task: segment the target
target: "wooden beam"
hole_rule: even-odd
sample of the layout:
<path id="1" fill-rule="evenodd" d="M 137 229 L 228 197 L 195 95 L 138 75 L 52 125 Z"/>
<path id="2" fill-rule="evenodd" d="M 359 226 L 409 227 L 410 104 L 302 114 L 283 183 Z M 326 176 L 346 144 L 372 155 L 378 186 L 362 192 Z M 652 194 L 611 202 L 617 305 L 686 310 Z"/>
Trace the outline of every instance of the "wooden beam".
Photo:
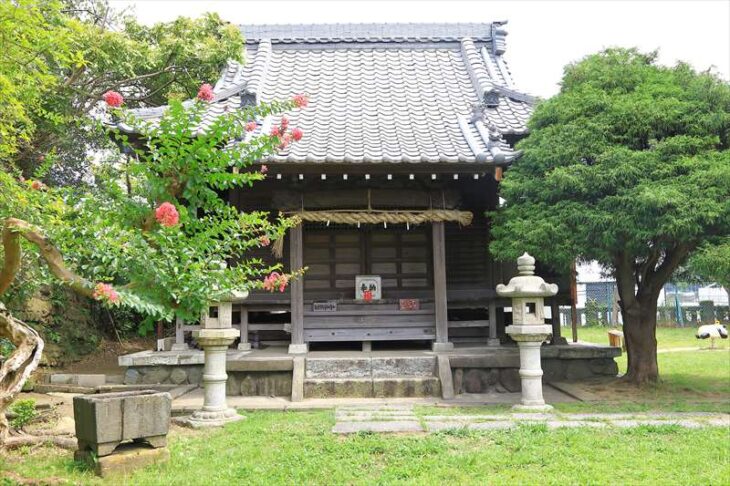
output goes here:
<path id="1" fill-rule="evenodd" d="M 445 250 L 445 226 L 443 222 L 435 222 L 432 225 L 433 259 L 434 297 L 436 332 L 436 341 L 433 346 L 434 351 L 445 351 L 453 348 L 453 344 L 449 343 L 448 338 L 447 292 L 446 285 Z"/>
<path id="2" fill-rule="evenodd" d="M 489 324 L 487 345 L 492 346 L 499 346 L 500 342 L 497 331 L 497 317 L 496 319 L 497 309 L 495 299 L 491 299 L 488 304 Z"/>
<path id="3" fill-rule="evenodd" d="M 304 308 L 303 289 L 304 291 L 303 278 L 300 277 L 292 282 L 290 286 L 291 300 L 291 344 L 289 350 L 290 353 L 302 353 L 307 351 L 304 339 L 303 320 Z M 297 271 L 303 267 L 303 233 L 302 224 L 290 229 L 290 271 Z"/>
<path id="4" fill-rule="evenodd" d="M 494 180 L 498 182 L 502 180 L 503 172 L 503 171 L 502 167 L 498 166 L 496 168 L 495 166 Z"/>

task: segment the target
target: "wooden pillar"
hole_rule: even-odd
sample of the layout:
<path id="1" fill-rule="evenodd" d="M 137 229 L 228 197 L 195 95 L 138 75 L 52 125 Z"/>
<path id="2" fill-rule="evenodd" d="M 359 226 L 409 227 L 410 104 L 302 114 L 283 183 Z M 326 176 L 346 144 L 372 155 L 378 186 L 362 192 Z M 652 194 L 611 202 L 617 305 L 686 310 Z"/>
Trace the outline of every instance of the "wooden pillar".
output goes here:
<path id="1" fill-rule="evenodd" d="M 491 299 L 488 304 L 489 324 L 487 346 L 499 346 L 500 342 L 497 331 L 497 316 L 496 318 L 497 310 L 495 299 Z"/>
<path id="2" fill-rule="evenodd" d="M 433 351 L 448 351 L 453 349 L 453 344 L 448 341 L 447 291 L 446 284 L 445 253 L 445 231 L 443 222 L 433 222 L 432 227 L 433 253 L 434 302 L 435 308 L 436 340 L 433 344 Z"/>
<path id="3" fill-rule="evenodd" d="M 244 306 L 240 306 L 240 341 L 238 345 L 238 350 L 245 351 L 251 351 L 251 344 L 248 339 L 248 309 Z"/>
<path id="4" fill-rule="evenodd" d="M 303 279 L 300 277 L 291 283 L 290 288 L 291 316 L 291 343 L 289 347 L 289 352 L 294 354 L 307 352 L 307 346 L 304 341 L 303 322 L 304 305 L 303 300 Z M 290 271 L 295 271 L 303 268 L 303 233 L 302 224 L 300 224 L 290 229 Z"/>

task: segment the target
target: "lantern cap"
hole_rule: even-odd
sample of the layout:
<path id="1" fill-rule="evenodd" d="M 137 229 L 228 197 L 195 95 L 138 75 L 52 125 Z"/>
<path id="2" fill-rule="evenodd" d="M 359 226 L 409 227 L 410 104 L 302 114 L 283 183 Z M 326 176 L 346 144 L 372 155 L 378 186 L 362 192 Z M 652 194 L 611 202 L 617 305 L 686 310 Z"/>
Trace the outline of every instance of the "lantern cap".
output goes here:
<path id="1" fill-rule="evenodd" d="M 548 297 L 556 295 L 558 291 L 558 285 L 546 283 L 542 278 L 534 274 L 535 268 L 535 258 L 525 252 L 524 254 L 517 259 L 518 276 L 512 278 L 507 285 L 499 284 L 496 288 L 497 294 L 502 297 L 518 298 L 523 297 Z"/>

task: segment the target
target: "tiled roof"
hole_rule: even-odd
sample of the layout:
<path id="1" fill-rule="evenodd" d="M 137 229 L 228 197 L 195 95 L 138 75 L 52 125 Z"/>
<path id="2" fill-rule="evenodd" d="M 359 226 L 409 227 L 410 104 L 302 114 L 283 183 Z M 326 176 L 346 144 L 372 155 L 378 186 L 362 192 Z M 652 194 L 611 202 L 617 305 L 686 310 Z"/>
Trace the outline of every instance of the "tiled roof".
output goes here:
<path id="1" fill-rule="evenodd" d="M 214 89 L 216 98 L 210 103 L 203 127 L 222 112 L 239 108 L 242 95 L 259 103 L 289 98 L 296 93 L 307 93 L 310 99 L 309 107 L 288 114 L 292 125 L 303 129 L 305 138 L 265 161 L 289 163 L 373 163 L 380 162 L 479 163 L 510 162 L 517 155 L 500 135 L 523 134 L 535 99 L 516 90 L 502 55 L 505 49 L 503 24 L 385 24 L 265 25 L 241 27 L 247 38 L 247 64 L 229 63 Z M 164 108 L 138 110 L 136 115 L 153 120 L 160 116 Z M 257 133 L 267 133 L 278 117 L 261 120 Z"/>

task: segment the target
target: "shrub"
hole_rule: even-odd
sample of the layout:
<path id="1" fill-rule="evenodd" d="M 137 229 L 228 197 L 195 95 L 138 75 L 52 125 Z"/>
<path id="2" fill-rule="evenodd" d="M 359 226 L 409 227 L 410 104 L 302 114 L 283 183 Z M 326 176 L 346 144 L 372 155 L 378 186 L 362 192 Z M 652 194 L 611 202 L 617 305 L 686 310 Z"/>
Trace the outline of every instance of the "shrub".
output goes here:
<path id="1" fill-rule="evenodd" d="M 10 408 L 10 412 L 12 413 L 13 417 L 10 422 L 11 426 L 17 429 L 21 429 L 22 428 L 34 420 L 38 415 L 35 408 L 36 404 L 35 400 L 31 399 L 26 399 L 24 400 L 17 400 Z"/>

